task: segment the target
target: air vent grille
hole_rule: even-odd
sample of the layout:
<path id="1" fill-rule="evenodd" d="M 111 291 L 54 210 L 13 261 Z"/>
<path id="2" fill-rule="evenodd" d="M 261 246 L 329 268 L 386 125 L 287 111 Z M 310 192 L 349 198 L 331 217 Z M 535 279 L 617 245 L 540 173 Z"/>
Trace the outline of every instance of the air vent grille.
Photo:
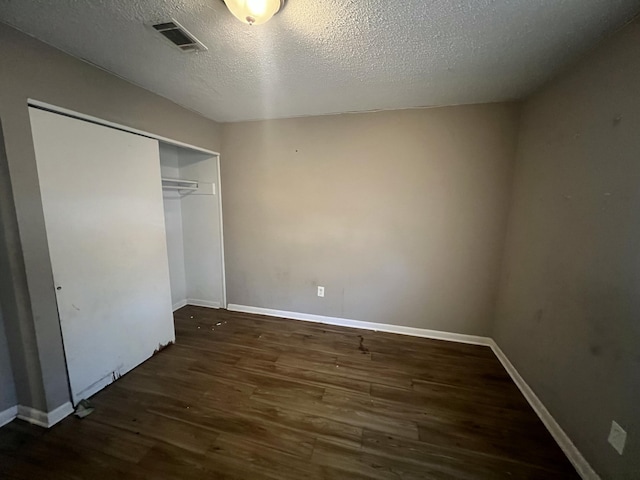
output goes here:
<path id="1" fill-rule="evenodd" d="M 173 19 L 170 21 L 152 25 L 153 28 L 159 33 L 182 51 L 187 52 L 205 51 L 208 49 L 180 24 Z"/>

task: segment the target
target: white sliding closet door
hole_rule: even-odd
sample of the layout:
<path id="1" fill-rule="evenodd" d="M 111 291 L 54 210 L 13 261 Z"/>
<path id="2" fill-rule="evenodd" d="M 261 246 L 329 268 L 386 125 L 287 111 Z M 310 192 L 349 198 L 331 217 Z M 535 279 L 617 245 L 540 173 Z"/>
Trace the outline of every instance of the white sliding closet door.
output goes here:
<path id="1" fill-rule="evenodd" d="M 73 403 L 88 397 L 147 359 L 160 347 L 175 340 L 174 333 L 160 174 L 158 141 L 37 109 L 29 108 L 45 219 Z"/>

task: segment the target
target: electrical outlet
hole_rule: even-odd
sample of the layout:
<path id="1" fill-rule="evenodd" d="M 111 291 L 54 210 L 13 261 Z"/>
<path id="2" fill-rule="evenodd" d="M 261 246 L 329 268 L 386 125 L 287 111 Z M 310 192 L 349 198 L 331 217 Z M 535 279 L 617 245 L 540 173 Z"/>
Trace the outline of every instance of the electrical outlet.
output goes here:
<path id="1" fill-rule="evenodd" d="M 320 297 L 324 297 L 325 290 L 323 286 L 318 286 L 317 292 L 317 296 Z"/>
<path id="2" fill-rule="evenodd" d="M 619 454 L 622 455 L 626 441 L 627 434 L 625 430 L 616 422 L 612 421 L 611 429 L 609 434 L 608 441 Z"/>

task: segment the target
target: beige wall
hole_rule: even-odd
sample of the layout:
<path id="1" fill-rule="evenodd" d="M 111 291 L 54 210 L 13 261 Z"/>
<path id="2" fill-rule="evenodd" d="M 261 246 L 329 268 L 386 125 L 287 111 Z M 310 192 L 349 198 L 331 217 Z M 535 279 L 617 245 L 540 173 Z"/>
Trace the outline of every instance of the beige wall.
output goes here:
<path id="1" fill-rule="evenodd" d="M 486 105 L 412 110 L 226 124 L 223 128 L 222 177 L 228 303 L 480 335 L 488 335 L 493 317 L 500 256 L 502 251 L 518 115 L 517 104 Z M 317 284 L 326 288 L 325 298 L 317 297 Z"/>
<path id="2" fill-rule="evenodd" d="M 640 24 L 636 20 L 567 72 L 524 104 L 516 165 L 514 194 L 497 319 L 493 334 L 499 345 L 603 479 L 640 479 L 640 54 Z M 620 456 L 606 443 L 610 425 L 615 418 L 630 434 L 624 456 Z"/>
<path id="3" fill-rule="evenodd" d="M 51 410 L 68 400 L 68 387 L 43 217 L 35 159 L 26 100 L 31 98 L 191 144 L 215 150 L 219 150 L 219 125 L 158 96 L 56 50 L 5 25 L 0 24 L 0 113 L 6 148 L 6 158 L 0 154 L 0 217 L 2 228 L 0 237 L 0 284 L 5 324 L 10 344 L 19 403 L 43 410 Z"/>

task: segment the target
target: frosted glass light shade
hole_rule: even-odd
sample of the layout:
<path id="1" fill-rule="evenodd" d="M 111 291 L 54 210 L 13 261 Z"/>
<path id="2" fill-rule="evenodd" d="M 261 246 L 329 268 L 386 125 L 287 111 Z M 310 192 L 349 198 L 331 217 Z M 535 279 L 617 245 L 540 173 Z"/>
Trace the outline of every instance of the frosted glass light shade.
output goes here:
<path id="1" fill-rule="evenodd" d="M 251 25 L 257 25 L 265 23 L 275 14 L 280 10 L 284 0 L 224 0 L 227 7 L 234 16 L 244 23 Z"/>

